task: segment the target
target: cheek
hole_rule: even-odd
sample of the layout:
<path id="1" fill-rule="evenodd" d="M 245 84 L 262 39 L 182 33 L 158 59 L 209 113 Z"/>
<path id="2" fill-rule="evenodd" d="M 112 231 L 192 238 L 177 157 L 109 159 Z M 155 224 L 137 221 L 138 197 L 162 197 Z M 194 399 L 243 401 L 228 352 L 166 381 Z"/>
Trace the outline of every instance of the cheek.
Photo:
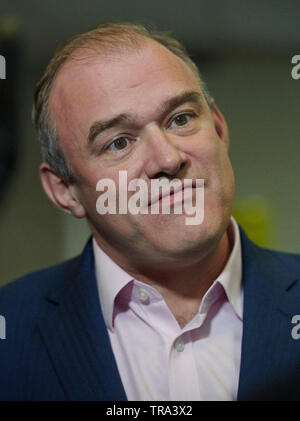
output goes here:
<path id="1" fill-rule="evenodd" d="M 210 191 L 221 197 L 230 196 L 234 188 L 234 178 L 232 168 L 225 144 L 222 141 L 218 136 L 211 136 L 201 140 L 199 140 L 197 146 L 194 147 L 192 154 L 195 167 L 198 167 L 198 172 L 200 176 L 206 179 L 207 185 L 210 189 Z"/>
<path id="2" fill-rule="evenodd" d="M 103 174 L 101 174 L 92 168 L 84 168 L 83 162 L 80 168 L 77 167 L 73 168 L 76 179 L 76 185 L 80 200 L 81 203 L 85 209 L 88 214 L 94 214 L 96 211 L 96 202 L 98 197 L 100 193 L 96 188 L 99 180 L 103 179 Z"/>
<path id="3" fill-rule="evenodd" d="M 98 166 L 90 166 L 88 171 L 82 171 L 80 175 L 80 179 L 78 182 L 78 189 L 80 193 L 81 202 L 89 215 L 98 218 L 99 216 L 97 209 L 97 201 L 102 194 L 105 198 L 109 196 L 108 202 L 105 206 L 109 203 L 113 206 L 115 204 L 118 210 L 119 202 L 119 171 L 110 172 L 106 170 L 104 171 Z M 103 220 L 103 215 L 100 216 Z"/>
<path id="4" fill-rule="evenodd" d="M 196 165 L 198 164 L 204 173 L 203 176 L 206 177 L 210 175 L 214 174 L 219 171 L 221 166 L 224 159 L 224 154 L 227 154 L 224 145 L 221 140 L 212 134 L 208 135 L 195 138 L 190 147 L 188 153 L 193 159 Z"/>
<path id="5" fill-rule="evenodd" d="M 92 185 L 81 189 L 81 197 L 80 195 L 81 202 L 86 211 L 88 215 L 92 215 L 95 217 L 97 213 L 96 203 L 99 195 L 99 192 L 96 191 L 96 183 L 93 187 Z"/>

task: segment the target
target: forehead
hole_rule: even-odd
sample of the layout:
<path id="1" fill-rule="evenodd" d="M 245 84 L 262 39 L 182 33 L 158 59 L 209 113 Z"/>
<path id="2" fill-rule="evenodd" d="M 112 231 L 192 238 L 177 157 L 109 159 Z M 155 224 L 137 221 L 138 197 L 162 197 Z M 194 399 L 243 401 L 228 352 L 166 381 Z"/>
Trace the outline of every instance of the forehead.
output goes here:
<path id="1" fill-rule="evenodd" d="M 56 124 L 61 137 L 73 130 L 73 135 L 85 134 L 88 127 L 94 120 L 101 118 L 109 118 L 121 113 L 140 112 L 141 117 L 150 113 L 152 109 L 168 98 L 179 94 L 186 89 L 192 89 L 200 91 L 199 81 L 190 68 L 178 57 L 157 42 L 151 40 L 146 42 L 140 49 L 106 55 L 86 52 L 74 60 L 69 60 L 60 71 L 52 87 L 49 102 L 49 110 L 51 118 Z"/>

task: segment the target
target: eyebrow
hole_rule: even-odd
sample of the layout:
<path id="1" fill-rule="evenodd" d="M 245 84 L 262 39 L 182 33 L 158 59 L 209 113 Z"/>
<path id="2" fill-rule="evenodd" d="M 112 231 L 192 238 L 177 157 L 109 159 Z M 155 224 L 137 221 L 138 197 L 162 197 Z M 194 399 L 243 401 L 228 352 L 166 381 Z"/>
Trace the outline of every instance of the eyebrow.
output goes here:
<path id="1" fill-rule="evenodd" d="M 114 127 L 119 126 L 123 123 L 127 123 L 131 120 L 128 115 L 124 114 L 121 114 L 116 117 L 109 120 L 103 121 L 95 121 L 90 128 L 88 138 L 88 144 L 91 145 L 96 137 L 101 133 L 109 129 Z"/>
<path id="2" fill-rule="evenodd" d="M 202 103 L 202 97 L 200 93 L 196 91 L 187 91 L 180 94 L 178 95 L 165 101 L 159 108 L 162 114 L 162 118 L 163 120 L 166 116 L 168 114 L 175 109 L 181 105 L 185 104 L 183 103 L 191 102 L 199 106 L 197 107 L 201 109 Z"/>
<path id="3" fill-rule="evenodd" d="M 194 91 L 187 91 L 178 95 L 167 100 L 161 105 L 158 108 L 161 115 L 159 119 L 160 121 L 164 119 L 169 113 L 184 103 L 191 102 L 197 105 L 200 111 L 203 104 L 203 99 L 201 93 Z M 132 123 L 132 118 L 127 114 L 123 113 L 111 119 L 103 121 L 97 121 L 92 124 L 89 131 L 88 138 L 88 145 L 91 146 L 97 136 L 103 132 L 109 129 L 116 127 L 127 124 Z"/>

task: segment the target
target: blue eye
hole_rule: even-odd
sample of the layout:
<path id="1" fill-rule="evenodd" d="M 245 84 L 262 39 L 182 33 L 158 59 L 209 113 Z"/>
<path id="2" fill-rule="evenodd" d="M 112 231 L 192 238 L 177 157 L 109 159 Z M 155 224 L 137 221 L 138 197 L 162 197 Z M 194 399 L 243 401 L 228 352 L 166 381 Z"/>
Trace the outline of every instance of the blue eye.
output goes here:
<path id="1" fill-rule="evenodd" d="M 124 149 L 129 145 L 130 141 L 127 137 L 121 137 L 116 139 L 109 145 L 108 149 L 112 150 L 113 151 L 119 151 Z"/>

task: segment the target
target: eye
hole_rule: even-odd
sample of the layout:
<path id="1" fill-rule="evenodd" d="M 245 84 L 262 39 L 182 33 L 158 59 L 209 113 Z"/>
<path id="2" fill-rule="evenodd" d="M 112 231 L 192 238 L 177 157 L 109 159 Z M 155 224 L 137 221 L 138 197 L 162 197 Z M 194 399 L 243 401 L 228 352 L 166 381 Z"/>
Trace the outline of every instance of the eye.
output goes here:
<path id="1" fill-rule="evenodd" d="M 171 122 L 171 127 L 179 127 L 184 126 L 189 123 L 189 122 L 192 117 L 190 114 L 186 113 L 182 113 L 174 117 L 172 121 Z"/>
<path id="2" fill-rule="evenodd" d="M 114 151 L 120 151 L 124 149 L 129 146 L 130 142 L 130 140 L 126 137 L 120 137 L 116 139 L 109 145 L 108 149 Z"/>

